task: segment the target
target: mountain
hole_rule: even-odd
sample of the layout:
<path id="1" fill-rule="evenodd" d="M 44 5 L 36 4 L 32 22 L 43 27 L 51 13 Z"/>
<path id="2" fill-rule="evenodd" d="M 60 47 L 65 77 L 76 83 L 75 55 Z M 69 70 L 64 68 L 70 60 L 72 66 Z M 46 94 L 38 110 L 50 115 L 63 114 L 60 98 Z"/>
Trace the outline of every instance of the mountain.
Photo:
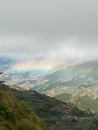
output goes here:
<path id="1" fill-rule="evenodd" d="M 27 105 L 20 101 L 16 99 L 12 93 L 9 93 L 3 90 L 0 90 L 0 130 L 48 130 L 45 125 L 43 121 L 33 112 L 33 110 L 27 106 Z"/>
<path id="2" fill-rule="evenodd" d="M 38 61 L 38 59 L 24 60 L 21 58 L 15 58 L 11 56 L 1 56 L 0 59 L 0 70 L 4 73 L 2 77 L 2 79 L 6 81 L 6 83 L 15 87 L 19 87 L 18 86 L 23 89 L 31 89 L 36 90 L 40 92 L 43 92 L 48 93 L 51 89 L 58 88 L 79 86 L 83 85 L 88 86 L 92 86 L 98 83 L 95 82 L 98 80 L 98 73 L 97 75 L 98 69 L 98 60 L 94 60 L 82 63 L 66 66 L 59 66 L 54 68 L 50 66 L 43 62 L 43 60 Z"/>
<path id="3" fill-rule="evenodd" d="M 18 98 L 18 100 L 24 101 L 34 110 L 33 113 L 35 112 L 39 117 L 45 121 L 48 126 L 49 129 L 52 130 L 80 130 L 78 129 L 85 130 L 90 130 L 88 129 L 94 130 L 92 129 L 97 130 L 97 121 L 98 121 L 96 116 L 89 112 L 81 111 L 74 106 L 70 104 L 68 106 L 68 104 L 63 102 L 47 96 L 42 94 L 37 93 L 39 92 L 28 90 L 22 91 L 14 89 L 12 89 L 7 86 L 3 84 L 0 84 L 0 91 L 2 90 L 9 94 L 9 93 L 13 93 L 14 96 Z M 15 113 L 18 115 L 16 112 L 17 106 L 14 110 L 14 114 Z M 20 125 L 21 123 L 20 121 L 19 126 L 19 127 L 23 127 Z M 9 98 L 4 101 L 6 101 L 8 100 L 9 102 Z M 14 99 L 12 96 L 11 99 L 14 100 Z M 29 130 L 33 130 L 34 129 L 29 129 Z M 18 118 L 19 116 L 15 117 Z M 27 128 L 29 127 L 27 127 L 26 130 L 28 130 Z M 25 123 L 25 122 L 26 121 L 22 122 Z M 28 123 L 27 121 L 26 125 Z M 22 116 L 21 113 L 20 115 Z M 12 107 L 11 105 L 10 107 Z M 41 128 L 39 129 L 41 130 Z M 24 130 L 23 128 L 22 130 Z M 34 130 L 36 130 L 35 128 Z"/>
<path id="4" fill-rule="evenodd" d="M 43 93 L 49 93 L 52 89 L 57 88 L 57 90 L 60 86 L 60 90 L 61 90 L 66 87 L 74 87 L 83 85 L 88 86 L 92 86 L 96 84 L 97 84 L 98 76 L 97 71 L 98 73 L 98 60 L 94 60 L 82 63 L 66 66 L 60 66 L 53 68 L 50 67 L 41 61 L 39 61 L 36 59 L 31 59 L 31 61 L 28 60 L 28 61 L 16 58 L 9 56 L 1 56 L 0 59 L 0 70 L 4 73 L 2 77 L 2 79 L 6 81 L 6 83 L 10 85 L 11 86 L 18 87 L 18 86 L 23 89 L 31 89 L 36 90 Z"/>
<path id="5" fill-rule="evenodd" d="M 92 112 L 97 114 L 98 116 L 98 87 L 96 85 L 91 87 L 86 86 L 82 85 L 83 86 L 72 88 L 69 89 L 71 90 L 67 89 L 65 90 L 67 91 L 64 91 L 61 93 L 55 96 L 55 98 L 65 102 L 68 102 L 73 104 L 77 106 L 79 109 L 87 111 L 90 110 Z"/>
<path id="6" fill-rule="evenodd" d="M 7 56 L 3 55 L 5 56 L 0 56 L 0 71 L 3 72 L 3 75 L 0 77 L 7 82 L 6 83 L 15 87 L 20 86 L 20 88 L 27 89 L 29 89 L 33 87 L 34 86 L 39 85 L 42 80 L 41 79 L 42 77 L 48 73 L 51 68 L 48 64 L 44 63 L 44 61 L 40 59 L 35 58 L 35 59 L 33 58 L 29 60 L 26 59 L 21 57 L 20 58 L 18 57 L 15 58 L 14 56 Z"/>
<path id="7" fill-rule="evenodd" d="M 58 99 L 66 102 L 75 104 L 80 110 L 80 108 L 83 110 L 90 109 L 92 112 L 97 114 L 98 112 L 97 106 L 98 94 L 98 60 L 94 60 L 82 63 L 71 65 L 67 67 L 65 66 L 60 66 L 55 68 L 50 71 L 39 71 L 39 69 L 37 67 L 36 69 L 31 67 L 29 66 L 30 69 L 28 69 L 28 65 L 34 66 L 33 65 L 33 62 L 28 64 L 23 64 L 21 60 L 21 64 L 20 65 L 20 61 L 15 62 L 17 61 L 11 60 L 14 61 L 9 63 L 11 63 L 11 68 L 10 66 L 7 72 L 6 70 L 4 74 L 2 77 L 7 83 L 11 85 L 11 87 L 23 90 L 27 89 L 28 90 L 35 90 L 41 93 L 43 93 L 47 95 L 52 97 L 56 97 Z M 91 106 L 91 102 L 92 103 L 94 102 L 93 106 Z M 7 62 L 3 62 L 3 64 L 5 63 Z M 2 64 L 1 67 L 3 66 Z M 22 68 L 20 67 L 23 66 Z"/>
<path id="8" fill-rule="evenodd" d="M 46 75 L 42 76 L 39 84 L 36 83 L 38 82 L 36 79 L 36 82 L 32 88 L 30 89 L 35 90 L 41 93 L 46 93 L 44 94 L 48 95 L 52 97 L 55 97 L 60 100 L 63 101 L 74 104 L 75 105 L 80 109 L 83 110 L 89 110 L 94 113 L 98 114 L 98 102 L 97 104 L 98 98 L 98 64 L 98 60 L 92 60 L 94 61 L 90 61 L 82 63 L 71 65 L 68 67 L 66 67 L 62 66 L 58 67 L 50 72 Z"/>
<path id="9" fill-rule="evenodd" d="M 96 60 L 92 61 L 89 61 L 84 63 L 78 64 L 73 65 L 66 68 L 67 67 L 60 67 L 56 69 L 56 70 L 49 74 L 43 77 L 43 81 L 44 79 L 46 82 L 40 85 L 35 87 L 34 89 L 42 93 L 44 93 L 50 96 L 55 97 L 60 100 L 63 101 L 74 104 L 75 105 L 80 109 L 83 110 L 89 110 L 93 112 L 94 113 L 98 114 L 98 86 L 98 61 Z"/>
<path id="10" fill-rule="evenodd" d="M 57 69 L 52 72 L 47 74 L 48 75 L 43 76 L 41 83 L 41 84 L 35 86 L 35 89 L 33 86 L 33 89 L 38 90 L 36 91 L 47 93 L 47 94 L 51 93 L 52 90 L 52 93 L 57 94 L 61 91 L 61 94 L 63 90 L 69 87 L 75 87 L 84 86 L 88 87 L 92 86 L 97 85 L 98 77 L 98 62 L 97 60 L 95 61 L 89 61 L 84 63 L 72 65 L 68 67 L 61 67 L 55 68 Z M 59 92 L 57 91 L 60 90 Z"/>
<path id="11" fill-rule="evenodd" d="M 11 66 L 15 63 L 16 63 L 16 61 L 13 57 L 9 56 L 2 56 L 4 55 L 0 56 L 0 71 L 4 71 L 4 72 L 9 69 L 10 69 Z"/>

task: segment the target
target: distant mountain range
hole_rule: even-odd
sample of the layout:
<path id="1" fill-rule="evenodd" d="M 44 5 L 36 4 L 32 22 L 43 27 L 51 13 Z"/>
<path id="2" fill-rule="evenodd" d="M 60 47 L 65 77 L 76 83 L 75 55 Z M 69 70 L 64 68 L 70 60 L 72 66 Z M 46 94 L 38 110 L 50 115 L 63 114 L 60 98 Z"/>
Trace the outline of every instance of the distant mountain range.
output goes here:
<path id="1" fill-rule="evenodd" d="M 0 59 L 0 71 L 4 73 L 1 77 L 1 78 L 5 80 L 7 84 L 17 87 L 18 86 L 22 87 L 22 89 L 25 88 L 23 89 L 28 89 L 33 87 L 34 85 L 35 87 L 35 83 L 36 79 L 38 79 L 37 81 L 39 81 L 43 75 L 47 74 L 49 71 L 49 69 L 47 65 L 45 69 L 44 67 L 39 64 L 41 64 L 39 60 L 38 62 L 38 58 L 36 61 L 36 59 L 32 59 L 32 62 L 18 59 L 19 58 L 15 58 L 11 56 L 1 56 Z M 39 84 L 38 82 L 36 83 Z"/>
<path id="2" fill-rule="evenodd" d="M 40 67 L 33 66 L 33 62 L 31 63 L 27 63 L 20 60 L 15 59 L 12 57 L 8 57 L 4 56 L 6 57 L 0 57 L 0 70 L 4 73 L 2 77 L 7 83 L 16 87 L 20 86 L 23 89 L 34 89 L 40 92 L 48 92 L 53 89 L 55 88 L 59 88 L 60 86 L 60 89 L 66 87 L 70 87 L 89 86 L 93 86 L 97 84 L 98 76 L 98 60 L 88 61 L 88 62 L 71 65 L 67 67 L 63 66 L 59 66 L 50 70 L 45 71 L 45 70 L 42 69 L 42 66 Z M 38 61 L 37 64 L 40 64 Z"/>
<path id="3" fill-rule="evenodd" d="M 48 94 L 51 95 L 51 92 L 55 94 L 52 96 L 57 95 L 61 90 L 61 94 L 64 90 L 64 89 L 68 88 L 83 87 L 83 86 L 86 87 L 91 87 L 97 85 L 98 81 L 98 62 L 97 60 L 95 61 L 89 61 L 84 63 L 73 65 L 72 65 L 68 67 L 67 68 L 63 66 L 64 67 L 58 67 L 58 70 L 56 67 L 56 71 L 54 71 L 50 73 L 46 74 L 48 75 L 43 76 L 42 81 L 43 82 L 39 85 L 36 85 L 34 89 L 40 92 L 43 92 Z"/>
<path id="4" fill-rule="evenodd" d="M 22 61 L 18 60 L 16 60 L 12 57 L 0 57 L 0 68 L 3 73 L 4 71 L 4 73 L 1 77 L 4 81 L 12 87 L 21 90 L 35 90 L 41 93 L 43 93 L 47 95 L 52 97 L 56 97 L 57 99 L 75 104 L 80 110 L 80 108 L 84 110 L 89 109 L 94 113 L 98 113 L 98 103 L 97 105 L 98 97 L 98 60 L 87 61 L 87 62 L 70 65 L 67 67 L 63 65 L 64 66 L 59 66 L 50 70 L 46 71 L 38 67 L 34 67 L 32 61 L 32 64 L 24 62 L 22 64 Z M 93 103 L 93 107 L 92 108 L 91 103 Z M 37 61 L 37 64 L 41 64 Z M 20 63 L 21 61 L 21 65 Z"/>

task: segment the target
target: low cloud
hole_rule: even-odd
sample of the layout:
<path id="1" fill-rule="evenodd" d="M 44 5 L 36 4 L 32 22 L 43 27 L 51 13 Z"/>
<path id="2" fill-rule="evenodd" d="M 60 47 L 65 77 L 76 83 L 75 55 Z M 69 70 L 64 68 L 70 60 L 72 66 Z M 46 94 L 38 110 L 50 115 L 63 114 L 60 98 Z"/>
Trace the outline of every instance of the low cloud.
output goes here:
<path id="1" fill-rule="evenodd" d="M 41 57 L 42 59 L 49 60 L 52 62 L 54 61 L 58 63 L 62 63 L 66 61 L 79 61 L 87 59 L 88 60 L 97 58 L 98 54 L 97 50 L 98 46 L 98 25 L 97 27 L 98 19 L 98 1 L 96 0 L 61 0 L 48 0 L 50 1 L 42 0 L 19 0 L 15 1 L 11 0 L 7 1 L 8 0 L 1 0 L 0 3 L 0 53 L 17 55 L 36 58 Z"/>

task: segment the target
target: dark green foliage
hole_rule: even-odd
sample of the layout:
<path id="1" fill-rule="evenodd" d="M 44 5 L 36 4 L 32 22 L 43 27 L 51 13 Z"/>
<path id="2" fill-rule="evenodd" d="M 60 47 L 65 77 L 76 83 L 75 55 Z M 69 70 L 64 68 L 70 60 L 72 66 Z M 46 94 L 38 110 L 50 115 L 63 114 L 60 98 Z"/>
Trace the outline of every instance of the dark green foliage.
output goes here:
<path id="1" fill-rule="evenodd" d="M 54 98 L 52 98 L 42 94 L 40 94 L 34 91 L 21 91 L 9 88 L 8 86 L 4 85 L 0 85 L 0 88 L 8 92 L 0 91 L 0 98 L 0 113 L 1 111 L 0 118 L 0 130 L 47 130 L 43 122 L 37 117 L 35 113 L 37 113 L 38 116 L 45 121 L 50 129 L 51 130 L 98 130 L 97 119 L 93 118 L 93 115 L 90 115 L 92 114 L 88 112 L 88 113 L 78 109 L 74 106 L 73 105 L 59 101 Z M 16 97 L 22 101 L 20 101 L 18 100 L 14 97 Z M 28 105 L 28 106 L 23 102 L 24 100 Z M 88 116 L 92 116 L 92 118 L 91 120 Z M 11 94 L 12 92 L 14 95 L 14 96 Z M 35 112 L 31 111 L 34 110 Z M 84 117 L 84 119 L 81 118 Z"/>
<path id="2" fill-rule="evenodd" d="M 44 125 L 43 121 L 41 121 L 31 109 L 31 108 L 28 107 L 25 103 L 21 102 L 14 97 L 11 93 L 5 92 L 0 90 L 0 130 L 47 130 L 45 125 Z"/>

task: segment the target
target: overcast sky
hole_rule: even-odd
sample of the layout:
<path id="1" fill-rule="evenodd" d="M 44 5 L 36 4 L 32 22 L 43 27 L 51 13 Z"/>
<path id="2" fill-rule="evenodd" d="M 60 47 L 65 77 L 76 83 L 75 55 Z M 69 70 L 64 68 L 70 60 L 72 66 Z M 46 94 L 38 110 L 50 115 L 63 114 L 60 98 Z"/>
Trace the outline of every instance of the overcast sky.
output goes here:
<path id="1" fill-rule="evenodd" d="M 55 61 L 60 62 L 68 60 L 87 59 L 97 58 L 98 54 L 98 0 L 0 0 L 0 53 L 9 53 L 17 55 L 24 55 L 34 57 L 43 57 L 46 59 L 54 60 Z"/>

